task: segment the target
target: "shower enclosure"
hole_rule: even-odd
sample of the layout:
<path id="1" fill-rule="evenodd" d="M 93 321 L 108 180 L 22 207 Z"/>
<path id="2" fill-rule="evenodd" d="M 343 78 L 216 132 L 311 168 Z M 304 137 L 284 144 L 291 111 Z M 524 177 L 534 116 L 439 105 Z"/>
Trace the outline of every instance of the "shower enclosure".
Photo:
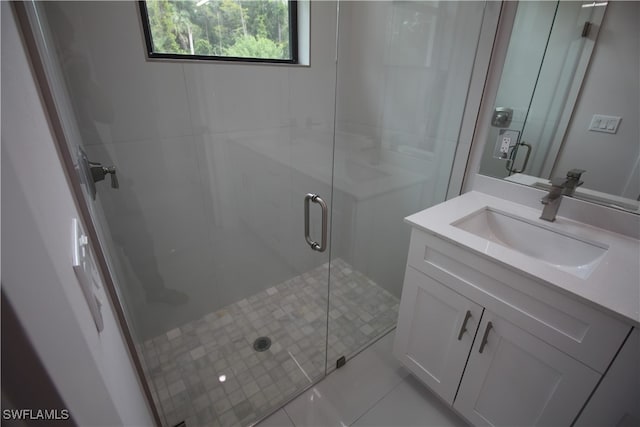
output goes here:
<path id="1" fill-rule="evenodd" d="M 446 199 L 485 9 L 482 2 L 298 2 L 299 32 L 307 31 L 309 65 L 294 65 L 147 59 L 139 6 L 136 2 L 48 2 L 29 2 L 25 10 L 43 62 L 47 89 L 52 92 L 68 150 L 76 161 L 72 177 L 82 180 L 85 200 L 98 233 L 125 317 L 153 402 L 162 425 L 249 425 L 269 414 L 333 370 L 342 357 L 347 360 L 395 326 L 410 233 L 402 218 Z M 96 170 L 105 181 L 94 182 Z M 108 174 L 117 178 L 110 187 Z"/>

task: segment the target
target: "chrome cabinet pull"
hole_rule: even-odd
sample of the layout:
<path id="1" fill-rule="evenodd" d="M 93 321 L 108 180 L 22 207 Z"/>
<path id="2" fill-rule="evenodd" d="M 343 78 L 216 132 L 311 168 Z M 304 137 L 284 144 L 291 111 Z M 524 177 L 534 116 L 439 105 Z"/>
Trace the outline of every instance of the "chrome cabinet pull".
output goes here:
<path id="1" fill-rule="evenodd" d="M 466 326 L 467 323 L 470 317 L 471 319 L 472 315 L 470 311 L 470 310 L 467 310 L 466 314 L 464 319 L 460 330 L 458 336 L 458 340 L 462 340 L 461 339 L 465 331 L 466 332 L 467 331 Z"/>
<path id="2" fill-rule="evenodd" d="M 326 204 L 321 197 L 315 194 L 309 193 L 305 195 L 304 204 L 304 225 L 305 239 L 311 248 L 311 249 L 319 252 L 323 252 L 326 250 L 327 242 L 328 214 L 328 209 Z M 310 236 L 310 201 L 320 205 L 322 210 L 322 229 L 321 242 L 319 243 L 313 240 Z"/>
<path id="3" fill-rule="evenodd" d="M 491 321 L 489 321 L 486 327 L 481 344 L 479 350 L 480 355 L 483 351 L 488 341 L 488 335 L 493 326 Z"/>

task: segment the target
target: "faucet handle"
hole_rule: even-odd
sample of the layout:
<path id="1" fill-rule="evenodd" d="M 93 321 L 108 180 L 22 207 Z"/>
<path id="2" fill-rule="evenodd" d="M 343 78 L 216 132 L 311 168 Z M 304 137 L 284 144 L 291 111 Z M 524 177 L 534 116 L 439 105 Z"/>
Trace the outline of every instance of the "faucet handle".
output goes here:
<path id="1" fill-rule="evenodd" d="M 569 179 L 574 179 L 578 181 L 580 180 L 581 176 L 586 170 L 575 168 L 568 171 L 566 177 Z"/>
<path id="2" fill-rule="evenodd" d="M 573 196 L 574 193 L 577 187 L 581 186 L 584 182 L 580 180 L 582 173 L 587 172 L 584 170 L 575 168 L 568 171 L 567 174 L 565 188 L 565 195 L 569 196 Z"/>

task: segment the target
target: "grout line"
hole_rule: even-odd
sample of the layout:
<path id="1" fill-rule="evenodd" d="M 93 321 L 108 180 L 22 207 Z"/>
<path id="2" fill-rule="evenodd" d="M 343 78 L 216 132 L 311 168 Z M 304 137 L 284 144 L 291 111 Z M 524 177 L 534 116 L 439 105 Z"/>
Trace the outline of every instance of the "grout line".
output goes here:
<path id="1" fill-rule="evenodd" d="M 350 424 L 351 427 L 355 424 L 363 417 L 372 410 L 383 400 L 401 385 L 405 382 L 405 377 L 404 377 L 397 382 L 391 389 L 376 401 L 372 406 L 367 409 Z"/>
<path id="2" fill-rule="evenodd" d="M 296 364 L 300 370 L 304 375 L 311 384 L 313 381 L 309 376 L 305 370 L 303 368 L 295 357 L 291 352 L 292 351 L 287 351 L 289 355 L 293 360 Z"/>
<path id="3" fill-rule="evenodd" d="M 296 427 L 297 427 L 293 420 L 286 410 L 286 406 L 284 406 L 281 408 L 282 410 L 290 421 L 293 426 Z"/>
<path id="4" fill-rule="evenodd" d="M 382 396 L 377 400 L 359 416 L 349 425 L 355 424 L 355 423 L 374 408 L 384 399 L 396 389 L 405 382 L 407 376 L 404 376 L 395 384 Z M 363 349 L 350 359 L 352 361 L 356 360 L 356 356 L 358 356 L 367 352 L 367 350 L 372 349 L 374 345 L 395 329 L 395 327 L 379 337 L 368 346 Z M 286 410 L 286 406 L 288 406 L 293 400 L 281 408 L 285 413 L 291 421 L 294 427 L 297 427 L 293 420 Z M 315 385 L 319 385 L 328 379 L 331 374 L 335 375 L 340 371 L 334 370 Z"/>
<path id="5" fill-rule="evenodd" d="M 346 277 L 336 277 L 335 280 L 334 285 L 336 285 L 338 290 L 340 291 L 337 296 L 339 301 L 341 301 L 348 306 L 351 301 L 350 299 L 352 296 L 346 293 L 343 293 L 344 289 L 341 288 L 342 285 L 346 286 L 347 280 L 345 280 L 353 275 L 358 277 L 362 276 L 363 279 L 368 277 L 356 270 L 350 264 L 339 258 L 333 261 L 337 268 L 336 272 L 342 271 L 346 266 L 351 272 L 345 273 Z M 305 363 L 301 363 L 287 348 L 283 348 L 289 355 L 305 377 L 311 383 L 308 387 L 304 387 L 290 399 L 288 401 L 286 400 L 276 406 L 276 411 L 281 408 L 284 409 L 284 406 L 288 403 L 317 383 L 317 381 L 314 382 L 311 378 L 309 372 L 305 372 L 307 369 L 305 365 L 305 368 L 301 367 Z M 287 313 L 283 308 L 283 304 L 282 295 L 284 295 L 289 291 L 293 291 L 293 294 L 296 294 L 296 289 L 304 292 L 304 296 L 301 301 L 306 301 L 308 295 L 305 294 L 309 293 L 305 290 L 308 286 L 311 289 L 315 289 L 317 284 L 315 282 L 306 284 L 303 288 L 298 288 L 297 285 L 294 289 L 290 284 L 289 287 L 279 291 L 283 293 L 277 298 L 274 296 L 273 298 L 277 299 L 272 302 L 278 307 L 286 313 Z M 209 313 L 201 318 L 187 323 L 180 326 L 179 328 L 184 328 L 183 332 L 191 341 L 192 336 L 200 337 L 201 332 L 197 332 L 199 327 L 195 327 L 194 322 L 197 323 L 201 323 L 200 320 L 208 322 L 211 320 L 206 318 L 213 313 Z M 373 298 L 377 295 L 385 296 L 385 298 L 390 298 L 396 301 L 396 298 L 383 288 L 380 287 L 373 282 L 369 279 L 360 283 L 359 279 L 354 281 L 361 284 L 357 286 L 364 286 L 368 287 L 375 286 L 376 288 L 373 292 Z M 370 338 L 364 346 L 359 349 L 356 349 L 355 353 L 353 353 L 349 359 L 353 358 L 359 353 L 369 347 L 373 345 L 389 332 L 394 329 L 395 326 L 391 326 L 389 329 L 377 338 L 372 339 Z M 203 333 L 210 335 L 215 329 L 220 329 L 220 327 L 224 327 L 225 323 L 222 324 L 214 328 L 213 325 L 208 325 Z M 159 347 L 154 347 L 152 344 L 150 348 L 146 347 L 146 341 L 143 347 L 143 352 L 148 349 L 153 352 L 157 355 L 159 355 Z M 190 386 L 185 391 L 191 403 L 196 396 L 193 393 Z M 187 413 L 192 414 L 194 411 L 193 405 L 192 407 L 190 403 L 183 404 L 186 409 Z M 187 376 L 185 370 L 187 368 L 181 367 L 183 368 L 178 368 L 179 374 L 180 372 L 179 378 L 185 379 L 183 378 Z M 321 270 L 329 267 L 324 265 L 324 264 L 313 270 Z M 281 283 L 274 286 L 277 288 L 281 285 L 283 285 L 294 279 L 290 279 L 289 281 Z M 315 277 L 311 272 L 306 272 L 301 276 L 308 275 Z M 316 363 L 312 361 L 311 363 L 314 365 L 312 368 L 315 372 L 316 367 Z M 241 313 L 232 313 L 228 313 L 233 317 Z M 239 310 L 243 312 L 246 312 L 243 305 Z M 194 326 L 190 328 L 186 329 L 187 324 Z M 167 334 L 163 334 L 155 338 L 161 337 L 163 338 Z M 237 302 L 230 304 L 233 305 L 238 304 L 240 301 L 235 301 Z M 166 341 L 168 342 L 172 342 L 167 336 Z M 272 297 L 267 297 L 267 299 L 262 302 L 270 302 L 266 300 Z M 392 304 L 387 308 L 391 311 Z M 154 339 L 149 340 L 153 345 Z M 322 377 L 326 378 L 327 373 L 325 370 L 325 375 Z M 326 346 L 327 342 L 326 340 L 323 344 Z M 378 316 L 373 316 L 375 320 Z M 246 302 L 249 304 L 253 304 L 248 301 Z M 348 344 L 347 349 L 351 347 Z M 161 409 L 165 412 L 164 408 L 159 408 Z M 200 342 L 204 345 L 207 343 Z M 321 280 L 319 284 L 323 284 Z M 266 414 L 267 418 L 270 414 Z M 302 318 L 298 319 L 302 321 Z M 162 376 L 166 378 L 166 375 Z M 261 418 L 265 420 L 265 417 Z M 201 327 L 205 325 L 200 325 Z M 252 369 L 247 369 L 250 371 Z M 309 322 L 307 319 L 307 323 Z M 298 322 L 294 322 L 294 324 Z M 338 341 L 341 339 L 340 337 Z M 214 369 L 216 372 L 218 371 Z M 297 342 L 296 340 L 293 341 Z"/>
<path id="6" fill-rule="evenodd" d="M 304 390 L 296 396 L 295 396 L 278 409 L 277 409 L 269 415 L 259 421 L 256 425 L 259 427 L 260 422 L 265 420 L 272 416 L 280 410 L 284 411 L 293 426 L 297 427 L 291 416 L 287 413 L 286 407 L 305 393 L 324 382 L 330 375 L 335 374 L 338 370 L 334 370 Z M 389 394 L 398 387 L 405 381 L 406 377 L 405 376 L 392 386 L 390 390 L 386 393 L 361 415 L 354 421 L 354 423 L 367 413 Z M 349 360 L 353 360 L 354 358 L 372 347 L 383 338 L 395 329 L 395 326 L 371 342 L 352 356 Z"/>

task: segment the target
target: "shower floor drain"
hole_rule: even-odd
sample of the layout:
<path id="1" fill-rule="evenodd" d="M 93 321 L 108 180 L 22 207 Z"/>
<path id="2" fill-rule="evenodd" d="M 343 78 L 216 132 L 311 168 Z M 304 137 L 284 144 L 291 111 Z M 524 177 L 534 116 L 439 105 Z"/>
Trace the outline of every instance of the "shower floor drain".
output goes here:
<path id="1" fill-rule="evenodd" d="M 253 346 L 254 350 L 258 352 L 262 352 L 267 350 L 270 348 L 271 344 L 271 339 L 268 337 L 258 337 L 254 342 Z"/>

